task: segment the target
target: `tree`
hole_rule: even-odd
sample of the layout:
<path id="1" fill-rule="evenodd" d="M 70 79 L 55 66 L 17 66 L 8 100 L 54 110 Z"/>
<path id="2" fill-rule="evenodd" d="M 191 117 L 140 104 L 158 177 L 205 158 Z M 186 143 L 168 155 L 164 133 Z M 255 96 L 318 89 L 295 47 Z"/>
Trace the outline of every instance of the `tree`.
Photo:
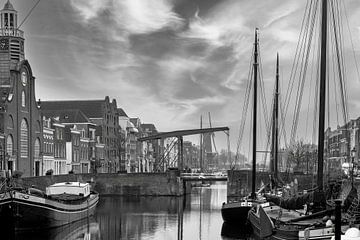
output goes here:
<path id="1" fill-rule="evenodd" d="M 287 160 L 288 166 L 290 166 L 295 170 L 293 171 L 308 173 L 312 171 L 315 161 L 316 157 L 314 160 L 315 153 L 317 149 L 317 146 L 313 144 L 308 143 L 304 143 L 303 140 L 299 140 L 286 149 L 285 148 L 285 153 L 287 156 Z"/>
<path id="2" fill-rule="evenodd" d="M 217 164 L 218 168 L 227 169 L 231 169 L 229 168 L 233 167 L 237 168 L 244 167 L 246 162 L 247 162 L 247 158 L 244 155 L 240 154 L 237 157 L 235 153 L 231 152 L 230 153 L 230 161 L 228 160 L 229 156 L 229 154 L 227 150 L 223 149 L 221 149 L 219 154 L 215 157 L 214 162 Z"/>

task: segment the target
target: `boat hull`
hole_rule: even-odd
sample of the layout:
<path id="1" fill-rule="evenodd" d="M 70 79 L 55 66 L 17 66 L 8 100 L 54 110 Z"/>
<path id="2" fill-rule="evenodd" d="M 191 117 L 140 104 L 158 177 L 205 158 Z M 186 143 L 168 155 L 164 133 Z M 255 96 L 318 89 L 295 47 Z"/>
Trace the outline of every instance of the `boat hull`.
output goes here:
<path id="1" fill-rule="evenodd" d="M 248 213 L 252 207 L 257 203 L 249 201 L 247 202 L 243 201 L 240 202 L 224 203 L 221 209 L 221 214 L 224 222 L 228 224 L 239 224 L 239 226 L 244 226 L 247 222 Z"/>
<path id="2" fill-rule="evenodd" d="M 52 228 L 68 224 L 85 218 L 94 214 L 95 208 L 98 202 L 99 198 L 97 193 L 91 195 L 83 201 L 73 203 L 69 203 L 52 200 L 50 199 L 16 191 L 10 191 L 0 195 L 0 218 L 1 224 L 15 230 L 23 230 L 45 228 Z"/>
<path id="3" fill-rule="evenodd" d="M 276 224 L 278 226 L 272 230 L 272 235 L 268 238 L 270 239 L 283 240 L 295 240 L 299 239 L 299 230 L 305 229 L 303 228 L 305 227 L 294 224 L 290 225 Z M 258 214 L 257 209 L 253 208 L 250 212 L 249 210 L 248 218 L 253 230 L 253 234 L 258 238 L 261 238 L 261 231 L 265 231 L 263 226 L 261 225 L 261 221 L 259 213 Z M 276 216 L 280 210 L 281 209 L 277 206 L 268 205 L 263 207 L 265 213 L 267 214 L 271 213 L 271 215 Z M 274 223 L 276 222 L 275 218 L 271 219 Z"/>

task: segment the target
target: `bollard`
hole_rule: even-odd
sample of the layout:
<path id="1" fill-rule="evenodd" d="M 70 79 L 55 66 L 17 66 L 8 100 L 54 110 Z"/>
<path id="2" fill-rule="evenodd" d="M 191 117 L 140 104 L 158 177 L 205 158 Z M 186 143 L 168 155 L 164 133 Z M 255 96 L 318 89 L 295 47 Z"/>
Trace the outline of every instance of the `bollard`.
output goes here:
<path id="1" fill-rule="evenodd" d="M 335 199 L 335 240 L 341 240 L 341 200 L 337 199 L 336 201 Z"/>

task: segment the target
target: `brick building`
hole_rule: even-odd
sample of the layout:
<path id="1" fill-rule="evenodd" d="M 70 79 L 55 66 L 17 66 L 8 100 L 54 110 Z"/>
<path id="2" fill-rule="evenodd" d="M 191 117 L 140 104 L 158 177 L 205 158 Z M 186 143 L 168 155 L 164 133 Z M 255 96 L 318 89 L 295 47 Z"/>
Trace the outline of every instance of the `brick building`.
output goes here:
<path id="1" fill-rule="evenodd" d="M 42 149 L 41 145 L 43 136 L 42 134 L 41 119 L 38 105 L 35 99 L 35 81 L 30 64 L 25 58 L 24 47 L 24 33 L 18 27 L 18 19 L 17 12 L 8 0 L 4 7 L 0 12 L 1 23 L 0 36 L 0 106 L 1 164 L 0 166 L 2 170 L 18 170 L 22 172 L 24 176 L 33 176 L 41 174 L 41 165 Z"/>
<path id="2" fill-rule="evenodd" d="M 95 133 L 90 133 L 95 135 L 95 140 L 92 144 L 104 144 L 103 149 L 104 155 L 99 164 L 100 166 L 100 172 L 116 172 L 120 170 L 121 163 L 120 158 L 120 139 L 119 130 L 120 130 L 118 118 L 117 106 L 115 98 L 111 103 L 107 95 L 104 100 L 82 100 L 48 101 L 44 101 L 41 105 L 44 112 L 53 112 L 52 117 L 56 117 L 57 116 L 56 112 L 60 110 L 64 112 L 80 112 L 90 122 L 85 124 L 88 126 L 92 125 L 88 123 L 94 124 L 95 128 Z M 89 139 L 89 133 L 84 126 L 80 126 L 78 122 L 77 127 L 84 129 Z M 62 122 L 68 122 L 64 115 L 60 120 Z"/>
<path id="3" fill-rule="evenodd" d="M 156 167 L 155 164 L 155 159 L 157 159 L 159 147 L 158 146 L 158 140 L 150 140 L 152 141 L 147 141 L 143 142 L 143 146 L 144 166 L 143 171 L 148 172 L 153 172 Z M 140 125 L 143 133 L 143 137 L 145 137 L 157 134 L 158 132 L 154 124 L 148 123 L 144 123 Z"/>

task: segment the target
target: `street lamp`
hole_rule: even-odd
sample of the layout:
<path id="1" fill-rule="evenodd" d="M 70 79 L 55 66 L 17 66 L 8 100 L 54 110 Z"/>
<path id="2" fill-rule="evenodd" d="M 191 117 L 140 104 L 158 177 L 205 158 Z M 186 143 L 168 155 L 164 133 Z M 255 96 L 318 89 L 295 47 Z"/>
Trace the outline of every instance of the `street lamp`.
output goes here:
<path id="1" fill-rule="evenodd" d="M 354 160 L 356 155 L 356 151 L 355 146 L 351 151 L 352 162 L 351 169 L 351 183 L 353 187 L 354 170 Z"/>

